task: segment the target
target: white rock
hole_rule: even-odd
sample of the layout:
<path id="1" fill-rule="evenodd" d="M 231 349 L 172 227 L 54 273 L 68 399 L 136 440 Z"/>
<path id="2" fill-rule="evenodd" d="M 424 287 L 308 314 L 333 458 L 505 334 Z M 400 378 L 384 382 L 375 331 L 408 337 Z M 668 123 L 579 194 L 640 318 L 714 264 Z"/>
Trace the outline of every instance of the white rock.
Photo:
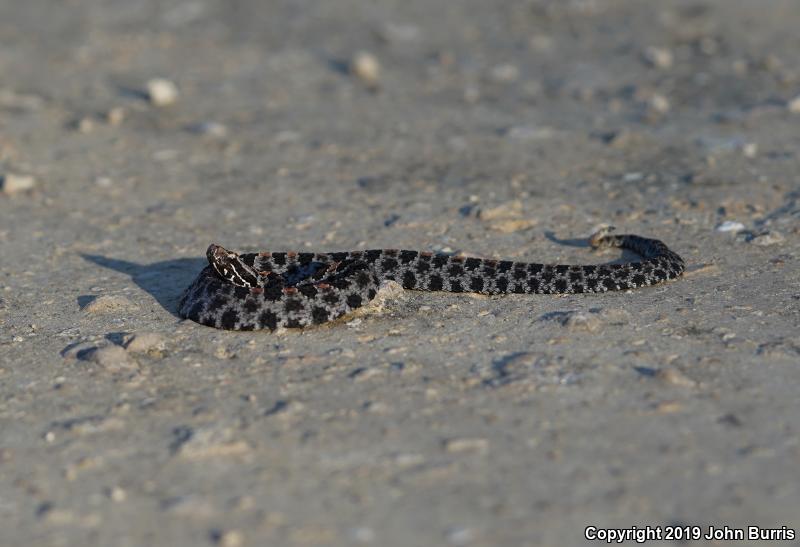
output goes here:
<path id="1" fill-rule="evenodd" d="M 33 176 L 25 175 L 19 175 L 11 173 L 0 175 L 0 188 L 4 194 L 9 195 L 33 189 L 36 184 L 36 180 Z"/>
<path id="2" fill-rule="evenodd" d="M 148 98 L 153 105 L 157 106 L 166 106 L 176 102 L 179 94 L 176 86 L 172 81 L 161 78 L 155 78 L 148 81 L 146 85 L 146 90 Z"/>
<path id="3" fill-rule="evenodd" d="M 744 143 L 741 147 L 741 152 L 743 156 L 749 159 L 755 158 L 758 153 L 758 144 L 753 142 Z"/>
<path id="4" fill-rule="evenodd" d="M 128 352 L 148 354 L 158 354 L 165 350 L 167 343 L 165 337 L 160 334 L 151 332 L 135 333 L 126 344 L 125 348 Z"/>
<path id="5" fill-rule="evenodd" d="M 800 114 L 800 94 L 787 103 L 787 107 L 790 112 L 796 114 Z"/>
<path id="6" fill-rule="evenodd" d="M 671 106 L 669 100 L 664 96 L 660 94 L 655 94 L 650 97 L 648 104 L 648 108 L 655 113 L 660 114 L 666 114 L 670 110 Z"/>
<path id="7" fill-rule="evenodd" d="M 132 362 L 127 353 L 122 347 L 114 345 L 108 345 L 110 346 L 100 347 L 91 352 L 87 357 L 89 361 L 93 362 L 110 371 L 114 371 L 135 368 L 136 364 Z"/>
<path id="8" fill-rule="evenodd" d="M 673 56 L 671 51 L 667 48 L 653 47 L 652 46 L 645 49 L 643 56 L 646 62 L 652 66 L 659 69 L 669 69 L 673 64 Z"/>
<path id="9" fill-rule="evenodd" d="M 109 110 L 106 114 L 106 120 L 109 125 L 116 126 L 122 123 L 126 115 L 125 109 L 121 107 L 114 107 Z"/>
<path id="10" fill-rule="evenodd" d="M 742 223 L 737 221 L 725 221 L 718 225 L 715 229 L 719 232 L 732 232 L 737 233 L 744 230 L 746 226 Z"/>
<path id="11" fill-rule="evenodd" d="M 448 452 L 453 453 L 471 452 L 484 453 L 488 451 L 489 447 L 489 443 L 487 439 L 483 438 L 477 438 L 465 437 L 463 438 L 454 438 L 445 440 L 444 443 L 445 448 Z"/>
<path id="12" fill-rule="evenodd" d="M 349 66 L 351 73 L 367 85 L 372 86 L 377 85 L 379 80 L 381 67 L 377 58 L 369 52 L 362 51 L 355 54 L 351 60 Z"/>
<path id="13" fill-rule="evenodd" d="M 585 314 L 577 312 L 574 312 L 567 315 L 565 319 L 563 320 L 562 325 L 570 330 L 577 331 L 597 332 L 602 328 L 602 321 L 593 314 Z"/>
<path id="14" fill-rule="evenodd" d="M 222 533 L 219 537 L 218 545 L 221 547 L 240 547 L 244 542 L 244 538 L 241 532 L 237 530 L 229 530 Z"/>

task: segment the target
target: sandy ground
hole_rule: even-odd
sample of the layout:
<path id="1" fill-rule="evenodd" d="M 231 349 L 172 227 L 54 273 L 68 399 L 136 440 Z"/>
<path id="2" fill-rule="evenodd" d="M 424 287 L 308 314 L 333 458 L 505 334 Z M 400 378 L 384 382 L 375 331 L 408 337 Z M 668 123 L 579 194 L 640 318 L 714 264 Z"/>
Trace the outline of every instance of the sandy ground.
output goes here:
<path id="1" fill-rule="evenodd" d="M 483 0 L 275 1 L 242 0 L 17 2 L 0 1 L 0 329 L 0 544 L 5 545 L 479 545 L 580 545 L 586 526 L 749 525 L 800 530 L 800 329 L 800 129 L 800 6 L 794 1 Z M 229 334 L 179 320 L 176 299 L 200 268 L 209 242 L 240 250 L 334 250 L 387 247 L 459 252 L 476 256 L 549 261 L 604 262 L 621 259 L 619 252 L 592 253 L 581 240 L 600 222 L 664 240 L 687 259 L 690 272 L 678 282 L 643 290 L 607 295 L 484 297 L 408 292 L 359 317 L 303 332 Z M 173 82 L 179 94 L 158 106 L 145 90 L 157 76 Z"/>

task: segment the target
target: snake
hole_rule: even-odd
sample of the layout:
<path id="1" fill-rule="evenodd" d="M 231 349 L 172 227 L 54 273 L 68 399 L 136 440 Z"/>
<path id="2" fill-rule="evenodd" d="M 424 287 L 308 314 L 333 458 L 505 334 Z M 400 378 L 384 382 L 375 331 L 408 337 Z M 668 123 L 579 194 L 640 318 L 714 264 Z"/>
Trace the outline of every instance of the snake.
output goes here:
<path id="1" fill-rule="evenodd" d="M 613 227 L 606 227 L 592 234 L 588 241 L 592 248 L 620 247 L 642 256 L 638 261 L 592 265 L 548 264 L 478 258 L 411 250 L 383 249 L 321 253 L 305 252 L 267 252 L 239 254 L 212 243 L 206 253 L 208 264 L 182 294 L 178 307 L 179 316 L 204 325 L 221 329 L 245 331 L 264 329 L 297 328 L 326 323 L 364 306 L 375 298 L 382 283 L 390 280 L 401 284 L 404 289 L 425 291 L 468 292 L 489 295 L 514 294 L 558 294 L 599 293 L 645 287 L 678 278 L 685 269 L 684 260 L 661 241 L 631 234 L 617 235 L 610 233 Z"/>

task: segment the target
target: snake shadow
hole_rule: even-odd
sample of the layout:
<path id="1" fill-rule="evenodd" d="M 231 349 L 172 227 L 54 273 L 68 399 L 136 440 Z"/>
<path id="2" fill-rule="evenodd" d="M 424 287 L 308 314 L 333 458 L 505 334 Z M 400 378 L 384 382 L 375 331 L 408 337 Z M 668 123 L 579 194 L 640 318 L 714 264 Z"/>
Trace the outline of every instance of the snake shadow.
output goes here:
<path id="1" fill-rule="evenodd" d="M 81 254 L 83 259 L 105 268 L 129 275 L 134 283 L 143 290 L 151 295 L 161 306 L 176 317 L 180 317 L 177 312 L 178 303 L 183 291 L 208 263 L 205 258 L 183 258 L 146 264 L 139 264 L 124 260 L 106 257 L 101 255 Z"/>

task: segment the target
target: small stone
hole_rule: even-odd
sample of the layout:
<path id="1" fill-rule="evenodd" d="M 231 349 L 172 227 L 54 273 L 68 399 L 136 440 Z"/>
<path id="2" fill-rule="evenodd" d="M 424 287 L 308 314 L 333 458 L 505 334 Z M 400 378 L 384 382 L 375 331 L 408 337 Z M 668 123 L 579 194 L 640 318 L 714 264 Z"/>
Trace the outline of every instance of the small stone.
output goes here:
<path id="1" fill-rule="evenodd" d="M 87 304 L 82 308 L 84 312 L 91 314 L 135 310 L 139 307 L 126 297 L 117 295 L 104 295 L 96 298 Z"/>
<path id="2" fill-rule="evenodd" d="M 610 308 L 608 309 L 604 309 L 600 311 L 599 315 L 603 322 L 606 323 L 620 325 L 628 324 L 631 319 L 631 313 L 622 308 Z"/>
<path id="3" fill-rule="evenodd" d="M 106 112 L 106 120 L 109 125 L 115 126 L 119 125 L 123 122 L 126 115 L 125 109 L 121 107 L 115 107 Z"/>
<path id="4" fill-rule="evenodd" d="M 636 172 L 631 172 L 623 174 L 623 182 L 629 183 L 633 183 L 642 181 L 645 177 L 644 173 Z"/>
<path id="5" fill-rule="evenodd" d="M 649 99 L 647 104 L 649 112 L 659 115 L 663 115 L 670 111 L 671 106 L 669 100 L 664 96 L 660 94 L 653 94 Z"/>
<path id="6" fill-rule="evenodd" d="M 794 114 L 800 114 L 800 94 L 787 103 L 787 107 L 789 111 Z"/>
<path id="7" fill-rule="evenodd" d="M 757 143 L 750 142 L 744 143 L 741 147 L 741 152 L 743 156 L 749 159 L 752 159 L 756 157 L 758 153 L 758 147 Z"/>
<path id="8" fill-rule="evenodd" d="M 160 334 L 151 332 L 145 332 L 143 333 L 137 333 L 132 336 L 125 345 L 125 349 L 129 352 L 134 353 L 158 355 L 162 354 L 166 348 L 166 338 Z"/>
<path id="9" fill-rule="evenodd" d="M 680 387 L 686 387 L 688 388 L 697 386 L 696 382 L 688 377 L 679 370 L 675 368 L 664 368 L 657 371 L 655 375 L 655 378 L 667 384 L 668 384 Z"/>
<path id="10" fill-rule="evenodd" d="M 736 221 L 724 221 L 718 225 L 715 229 L 718 232 L 730 232 L 737 233 L 742 231 L 746 228 L 743 223 Z"/>
<path id="11" fill-rule="evenodd" d="M 539 221 L 528 219 L 507 219 L 490 224 L 490 229 L 504 233 L 511 233 L 526 230 L 536 225 Z"/>
<path id="12" fill-rule="evenodd" d="M 593 315 L 589 315 L 575 312 L 567 315 L 562 322 L 562 325 L 570 330 L 578 331 L 597 332 L 602 326 L 602 321 Z"/>
<path id="13" fill-rule="evenodd" d="M 208 121 L 209 122 L 202 122 L 189 127 L 190 131 L 194 133 L 218 139 L 222 139 L 228 137 L 228 128 L 224 125 L 220 123 Z"/>
<path id="14" fill-rule="evenodd" d="M 195 460 L 213 458 L 225 458 L 245 455 L 251 451 L 250 445 L 246 441 L 234 439 L 234 430 L 229 428 L 209 427 L 192 432 L 189 438 L 179 444 L 177 451 L 182 458 Z"/>
<path id="15" fill-rule="evenodd" d="M 661 414 L 671 414 L 682 411 L 684 407 L 680 402 L 667 400 L 669 401 L 662 401 L 654 405 L 654 409 L 656 413 Z"/>
<path id="16" fill-rule="evenodd" d="M 514 64 L 501 64 L 493 67 L 490 74 L 493 80 L 500 83 L 510 83 L 516 81 L 519 77 L 519 70 Z"/>
<path id="17" fill-rule="evenodd" d="M 743 59 L 735 59 L 732 63 L 731 67 L 735 74 L 739 76 L 745 76 L 749 70 L 749 65 L 747 61 Z"/>
<path id="18" fill-rule="evenodd" d="M 222 547 L 241 547 L 244 542 L 244 538 L 241 532 L 237 530 L 228 530 L 230 531 L 218 532 L 214 535 L 216 539 L 216 544 Z"/>
<path id="19" fill-rule="evenodd" d="M 375 540 L 375 533 L 371 528 L 365 527 L 357 527 L 349 530 L 349 535 L 352 539 L 354 541 L 358 543 L 369 543 Z"/>
<path id="20" fill-rule="evenodd" d="M 89 353 L 87 357 L 89 361 L 93 362 L 110 371 L 115 371 L 132 368 L 136 366 L 130 359 L 127 353 L 122 347 L 114 345 L 110 345 L 97 348 Z"/>
<path id="21" fill-rule="evenodd" d="M 350 72 L 369 87 L 376 87 L 379 81 L 381 68 L 378 60 L 372 53 L 361 51 L 354 55 L 349 65 Z"/>
<path id="22" fill-rule="evenodd" d="M 650 46 L 644 50 L 643 55 L 644 60 L 651 66 L 662 70 L 671 68 L 673 64 L 673 56 L 670 49 Z"/>
<path id="23" fill-rule="evenodd" d="M 483 438 L 456 438 L 452 439 L 449 439 L 444 442 L 445 449 L 449 452 L 453 453 L 472 452 L 485 453 L 489 447 L 489 443 L 487 439 Z"/>
<path id="24" fill-rule="evenodd" d="M 751 243 L 755 245 L 762 246 L 768 246 L 783 243 L 785 239 L 783 235 L 779 232 L 775 231 L 771 231 L 758 235 L 752 238 Z"/>
<path id="25" fill-rule="evenodd" d="M 77 121 L 75 127 L 78 132 L 86 134 L 92 132 L 95 126 L 94 121 L 88 117 L 84 117 Z"/>
<path id="26" fill-rule="evenodd" d="M 471 528 L 464 527 L 455 527 L 447 530 L 445 535 L 448 543 L 457 546 L 467 545 L 475 539 L 475 535 Z"/>
<path id="27" fill-rule="evenodd" d="M 108 494 L 110 499 L 115 502 L 119 503 L 125 501 L 127 498 L 127 494 L 125 490 L 119 486 L 115 486 L 110 490 Z"/>
<path id="28" fill-rule="evenodd" d="M 489 221 L 517 217 L 521 216 L 522 210 L 522 202 L 519 200 L 513 200 L 489 209 L 482 210 L 479 215 L 482 220 Z"/>
<path id="29" fill-rule="evenodd" d="M 173 104 L 177 101 L 179 94 L 177 87 L 172 81 L 161 78 L 155 78 L 148 81 L 146 85 L 146 90 L 147 96 L 151 103 L 156 106 L 165 106 Z"/>
<path id="30" fill-rule="evenodd" d="M 0 189 L 4 194 L 9 195 L 34 189 L 37 180 L 32 176 L 28 175 L 20 175 L 11 173 L 0 175 Z"/>
<path id="31" fill-rule="evenodd" d="M 538 140 L 545 140 L 553 138 L 555 133 L 552 128 L 544 126 L 540 127 L 532 126 L 516 126 L 509 128 L 505 134 L 509 138 L 515 140 L 529 141 Z"/>

